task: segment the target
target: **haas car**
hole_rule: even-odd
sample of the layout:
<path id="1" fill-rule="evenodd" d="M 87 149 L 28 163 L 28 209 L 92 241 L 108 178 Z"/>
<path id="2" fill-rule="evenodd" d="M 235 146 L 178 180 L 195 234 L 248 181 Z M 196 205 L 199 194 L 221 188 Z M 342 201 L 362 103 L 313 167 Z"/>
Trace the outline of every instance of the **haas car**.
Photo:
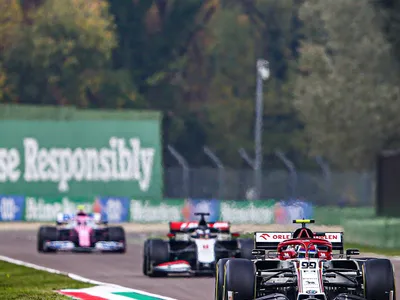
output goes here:
<path id="1" fill-rule="evenodd" d="M 65 252 L 106 252 L 125 253 L 126 249 L 126 241 L 124 229 L 120 226 L 108 226 L 108 221 L 101 221 L 101 214 L 71 215 L 61 213 L 57 215 L 57 226 L 41 226 L 38 233 L 37 242 L 37 248 L 39 252 L 43 253 L 64 251 Z"/>
<path id="2" fill-rule="evenodd" d="M 205 217 L 209 213 L 194 213 L 201 218 L 199 222 L 169 222 L 170 230 L 168 234 L 169 240 L 155 239 L 147 239 L 144 244 L 143 271 L 144 275 L 152 277 L 165 276 L 169 274 L 210 275 L 214 275 L 216 263 L 221 258 L 235 257 L 252 258 L 253 243 L 252 239 L 239 239 L 239 234 L 230 232 L 230 224 L 227 222 L 222 222 L 206 223 Z"/>
<path id="3" fill-rule="evenodd" d="M 314 220 L 295 220 L 294 223 L 302 223 L 302 227 L 293 232 L 255 232 L 253 254 L 256 258 L 251 260 L 241 259 L 222 259 L 218 262 L 216 271 L 215 300 L 346 300 L 392 300 L 396 298 L 394 271 L 392 264 L 389 259 L 373 258 L 352 258 L 353 255 L 359 255 L 359 251 L 355 249 L 348 249 L 344 251 L 342 232 L 314 232 L 305 226 L 306 223 L 314 223 Z"/>

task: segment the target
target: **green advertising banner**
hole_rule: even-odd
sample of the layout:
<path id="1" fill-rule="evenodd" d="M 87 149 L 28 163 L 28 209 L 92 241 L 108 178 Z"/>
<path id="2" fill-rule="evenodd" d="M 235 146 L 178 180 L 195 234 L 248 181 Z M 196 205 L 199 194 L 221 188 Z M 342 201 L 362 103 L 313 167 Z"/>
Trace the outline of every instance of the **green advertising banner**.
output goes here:
<path id="1" fill-rule="evenodd" d="M 159 200 L 162 196 L 162 181 L 160 128 L 158 120 L 114 121 L 75 121 L 0 121 L 0 194 L 7 195 L 19 194 L 49 197 L 65 196 L 70 198 L 91 197 L 98 195 L 123 197 L 154 198 Z"/>
<path id="2" fill-rule="evenodd" d="M 132 199 L 130 202 L 130 222 L 147 223 L 154 223 L 174 221 L 178 221 L 182 220 L 182 213 L 184 206 L 184 199 L 176 199 L 154 200 L 138 200 Z"/>
<path id="3" fill-rule="evenodd" d="M 252 224 L 270 224 L 274 223 L 274 208 L 276 201 L 272 200 L 239 201 L 229 200 L 223 200 L 220 204 L 220 217 L 221 221 L 228 221 L 234 224 L 241 224 L 245 223 Z"/>
<path id="4" fill-rule="evenodd" d="M 58 213 L 62 213 L 71 214 L 76 213 L 77 207 L 79 205 L 84 205 L 87 212 L 101 212 L 97 209 L 96 204 L 99 204 L 94 200 L 90 201 L 86 199 L 70 199 L 67 197 L 50 198 L 34 197 L 29 196 L 25 198 L 25 221 L 32 222 L 46 222 L 55 221 Z"/>

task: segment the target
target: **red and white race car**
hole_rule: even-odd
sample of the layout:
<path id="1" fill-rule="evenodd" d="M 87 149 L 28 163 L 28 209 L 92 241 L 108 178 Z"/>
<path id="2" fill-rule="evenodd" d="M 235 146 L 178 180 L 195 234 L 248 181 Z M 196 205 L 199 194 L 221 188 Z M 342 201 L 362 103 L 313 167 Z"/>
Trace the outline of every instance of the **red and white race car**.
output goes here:
<path id="1" fill-rule="evenodd" d="M 170 240 L 154 239 L 147 239 L 144 244 L 143 273 L 147 276 L 164 276 L 170 274 L 184 273 L 189 274 L 203 274 L 214 275 L 216 263 L 220 258 L 236 257 L 252 259 L 253 239 L 239 239 L 239 233 L 230 233 L 230 224 L 227 222 L 220 222 L 206 223 L 205 218 L 209 213 L 194 213 L 202 218 L 197 222 L 169 222 L 170 231 L 167 235 Z"/>
<path id="2" fill-rule="evenodd" d="M 294 220 L 294 223 L 301 223 L 302 227 L 293 232 L 255 232 L 254 236 L 255 248 L 252 253 L 257 257 L 253 261 L 238 259 L 222 259 L 217 263 L 215 298 L 217 300 L 229 299 L 242 300 L 346 300 L 394 300 L 396 296 L 394 270 L 390 260 L 379 258 L 351 258 L 351 255 L 359 255 L 359 251 L 355 249 L 348 249 L 344 252 L 343 232 L 314 232 L 305 226 L 306 223 L 314 223 L 314 220 Z"/>

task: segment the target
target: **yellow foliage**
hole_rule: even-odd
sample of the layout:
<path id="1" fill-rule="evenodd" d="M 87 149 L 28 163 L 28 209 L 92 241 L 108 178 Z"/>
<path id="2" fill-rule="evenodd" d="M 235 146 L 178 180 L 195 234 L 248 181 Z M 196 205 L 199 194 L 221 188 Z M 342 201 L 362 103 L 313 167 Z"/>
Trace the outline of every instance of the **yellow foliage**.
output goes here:
<path id="1" fill-rule="evenodd" d="M 22 19 L 22 11 L 19 0 L 1 0 L 0 3 L 0 49 L 6 47 L 9 42 L 10 44 L 10 38 L 11 38 L 16 27 L 21 23 Z"/>

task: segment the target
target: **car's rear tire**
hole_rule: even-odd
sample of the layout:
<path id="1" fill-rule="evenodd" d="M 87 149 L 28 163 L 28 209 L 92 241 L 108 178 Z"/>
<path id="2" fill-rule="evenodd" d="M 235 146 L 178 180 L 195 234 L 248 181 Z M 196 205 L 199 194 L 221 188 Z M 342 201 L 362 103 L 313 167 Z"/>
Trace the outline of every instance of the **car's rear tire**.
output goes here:
<path id="1" fill-rule="evenodd" d="M 148 254 L 148 246 L 149 240 L 147 240 L 144 242 L 143 249 L 143 258 L 142 269 L 143 275 L 147 276 L 148 274 L 149 265 Z"/>
<path id="2" fill-rule="evenodd" d="M 397 299 L 396 298 L 395 279 L 393 266 L 390 260 L 386 259 L 372 259 L 365 262 L 362 267 L 363 272 L 364 288 L 364 295 L 367 300 L 387 300 L 391 299 L 390 296 L 390 292 L 393 291 L 393 300 Z"/>
<path id="3" fill-rule="evenodd" d="M 49 253 L 56 252 L 55 250 L 51 249 L 45 249 L 43 244 L 47 241 L 56 241 L 58 237 L 58 232 L 56 227 L 50 226 L 41 226 L 39 229 L 37 237 L 37 248 L 38 252 L 43 253 Z"/>
<path id="4" fill-rule="evenodd" d="M 108 227 L 108 240 L 111 241 L 115 242 L 119 242 L 123 243 L 124 246 L 123 247 L 120 251 L 117 252 L 121 253 L 125 253 L 126 251 L 126 237 L 124 229 L 122 226 L 114 226 L 112 227 Z"/>
<path id="5" fill-rule="evenodd" d="M 240 241 L 239 239 L 240 247 L 240 256 L 241 258 L 250 259 L 255 259 L 255 258 L 252 254 L 252 252 L 254 248 L 254 243 L 253 239 L 241 239 Z"/>
<path id="6" fill-rule="evenodd" d="M 223 300 L 224 276 L 225 264 L 232 258 L 222 258 L 224 259 L 219 259 L 216 265 L 215 282 L 215 297 L 214 295 L 215 300 Z"/>
<path id="7" fill-rule="evenodd" d="M 251 300 L 255 298 L 255 275 L 256 271 L 254 263 L 251 260 L 239 258 L 240 259 L 232 259 L 228 261 L 225 265 L 224 280 L 224 293 L 225 299 L 230 299 L 231 293 L 234 295 L 232 299 L 239 300 Z"/>
<path id="8" fill-rule="evenodd" d="M 151 277 L 161 277 L 166 275 L 166 273 L 162 272 L 153 271 L 152 267 L 160 264 L 168 262 L 170 260 L 170 256 L 169 251 L 168 242 L 160 239 L 150 239 L 152 240 L 148 240 L 147 249 L 147 264 L 148 268 L 147 271 L 147 275 Z"/>

